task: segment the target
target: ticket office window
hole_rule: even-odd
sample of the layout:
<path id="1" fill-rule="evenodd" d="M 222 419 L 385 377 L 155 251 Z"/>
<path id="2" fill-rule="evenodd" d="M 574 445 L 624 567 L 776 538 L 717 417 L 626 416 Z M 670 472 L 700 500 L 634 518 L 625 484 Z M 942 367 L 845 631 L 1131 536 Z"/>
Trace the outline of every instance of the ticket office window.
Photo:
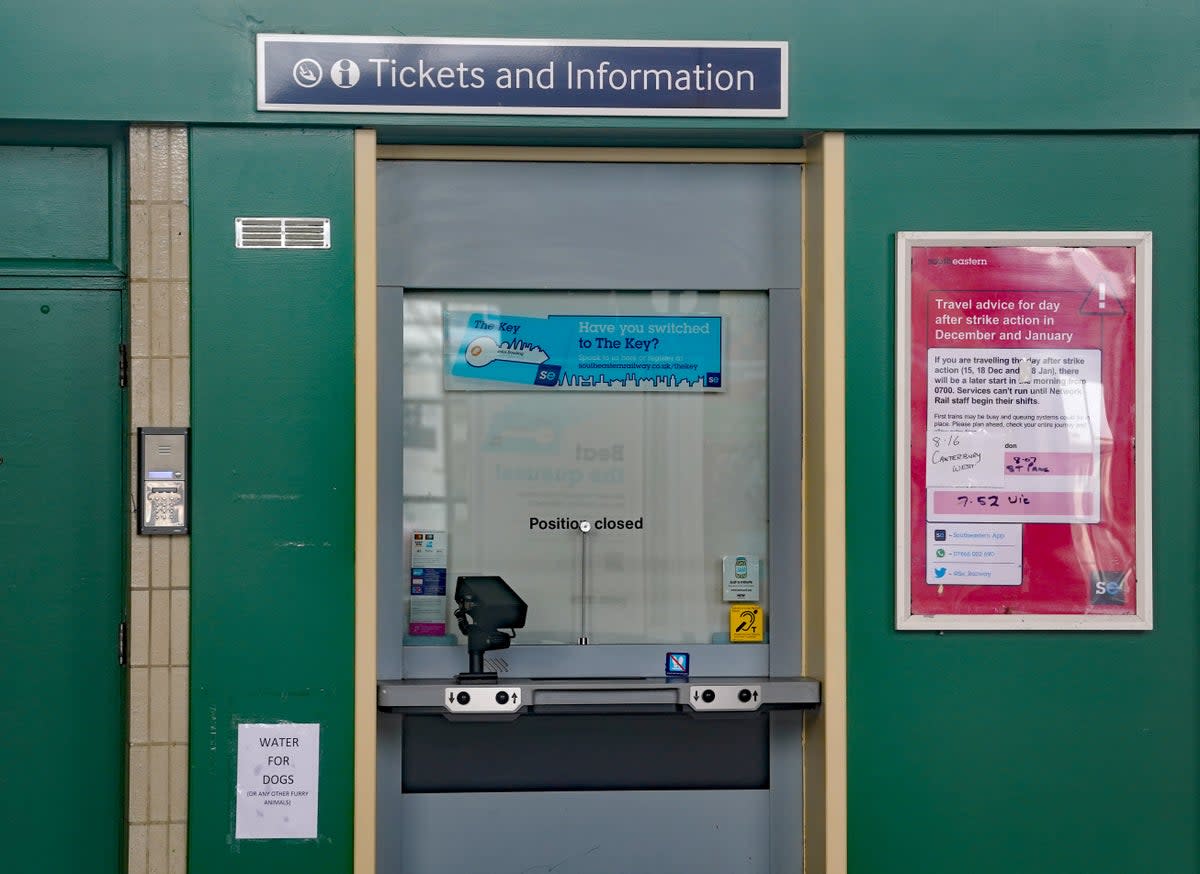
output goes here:
<path id="1" fill-rule="evenodd" d="M 742 554 L 765 560 L 767 543 L 767 294 L 748 292 L 406 292 L 404 301 L 404 531 L 439 530 L 449 532 L 449 580 L 461 574 L 499 574 L 530 604 L 528 622 L 515 644 L 718 643 L 728 639 L 728 608 L 722 597 L 722 556 Z M 724 356 L 720 392 L 674 386 L 656 390 L 540 388 L 479 380 L 456 380 L 452 371 L 466 319 L 479 312 L 501 319 L 578 316 L 600 328 L 624 325 L 632 329 L 672 325 L 658 316 L 683 315 L 717 316 L 710 321 L 673 324 L 718 329 L 727 336 L 711 341 Z M 670 335 L 662 334 L 658 345 L 668 349 Z"/>
<path id="2" fill-rule="evenodd" d="M 729 604 L 722 595 L 725 556 L 758 559 L 759 604 L 771 603 L 775 560 L 799 552 L 792 536 L 772 539 L 772 441 L 792 440 L 798 469 L 799 435 L 780 433 L 798 419 L 799 285 L 799 168 L 767 166 L 519 165 L 515 180 L 513 164 L 440 166 L 437 162 L 386 162 L 380 172 L 381 676 L 445 676 L 463 668 L 451 611 L 454 580 L 461 574 L 498 574 L 529 603 L 528 623 L 502 658 L 518 672 L 535 675 L 645 675 L 662 670 L 662 652 L 675 646 L 714 654 L 706 666 L 712 673 L 768 673 L 767 646 L 729 645 Z M 596 324 L 660 329 L 669 320 L 719 329 L 720 387 L 554 387 L 457 376 L 471 317 L 517 321 L 595 317 Z M 410 635 L 409 584 L 412 534 L 423 530 L 448 533 L 446 636 Z M 452 252 L 429 236 L 431 225 L 468 243 Z M 786 569 L 786 589 L 799 590 L 798 565 Z M 799 530 L 790 517 L 780 531 Z"/>

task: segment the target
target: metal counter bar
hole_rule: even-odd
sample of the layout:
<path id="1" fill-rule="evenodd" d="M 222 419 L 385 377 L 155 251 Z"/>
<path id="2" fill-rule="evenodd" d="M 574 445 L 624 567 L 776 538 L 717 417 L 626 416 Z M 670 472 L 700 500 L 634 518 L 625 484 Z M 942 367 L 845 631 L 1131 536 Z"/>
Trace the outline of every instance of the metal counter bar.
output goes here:
<path id="1" fill-rule="evenodd" d="M 813 708 L 820 704 L 820 683 L 812 678 L 723 677 L 679 679 L 503 679 L 495 684 L 464 684 L 443 680 L 409 680 L 381 681 L 378 685 L 378 709 L 388 712 L 442 714 L 449 718 L 515 718 L 525 713 L 612 712 L 659 712 L 730 713 Z"/>

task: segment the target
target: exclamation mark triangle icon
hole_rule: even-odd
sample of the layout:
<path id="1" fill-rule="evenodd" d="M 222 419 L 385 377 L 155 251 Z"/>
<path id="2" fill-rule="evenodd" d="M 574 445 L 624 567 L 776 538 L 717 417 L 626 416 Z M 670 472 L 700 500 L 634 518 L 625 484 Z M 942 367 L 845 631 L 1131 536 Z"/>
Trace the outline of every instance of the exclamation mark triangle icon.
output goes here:
<path id="1" fill-rule="evenodd" d="M 1124 316 L 1126 311 L 1120 299 L 1113 294 L 1113 289 L 1103 282 L 1091 290 L 1083 302 L 1079 311 L 1081 315 L 1116 316 Z"/>

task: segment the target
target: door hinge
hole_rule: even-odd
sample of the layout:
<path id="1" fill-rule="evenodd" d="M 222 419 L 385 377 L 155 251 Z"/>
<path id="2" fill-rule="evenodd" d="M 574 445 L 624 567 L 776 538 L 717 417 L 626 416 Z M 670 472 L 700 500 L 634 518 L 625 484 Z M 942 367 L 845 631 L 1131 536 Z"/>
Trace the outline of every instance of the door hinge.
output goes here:
<path id="1" fill-rule="evenodd" d="M 119 666 L 126 666 L 127 662 L 127 645 L 128 627 L 126 621 L 119 622 L 118 633 L 118 643 L 117 645 Z"/>
<path id="2" fill-rule="evenodd" d="M 118 363 L 119 381 L 119 387 L 126 388 L 128 384 L 129 362 L 128 346 L 123 343 L 119 345 L 119 359 Z"/>

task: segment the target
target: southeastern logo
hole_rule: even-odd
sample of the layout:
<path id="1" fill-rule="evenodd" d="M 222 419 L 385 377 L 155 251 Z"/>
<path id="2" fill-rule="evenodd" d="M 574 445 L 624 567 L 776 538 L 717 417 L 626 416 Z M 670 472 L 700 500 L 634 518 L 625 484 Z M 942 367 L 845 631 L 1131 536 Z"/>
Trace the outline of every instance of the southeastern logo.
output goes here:
<path id="1" fill-rule="evenodd" d="M 1127 602 L 1128 587 L 1126 583 L 1128 571 L 1094 571 L 1090 573 L 1089 586 L 1089 600 L 1091 605 L 1124 606 Z"/>

